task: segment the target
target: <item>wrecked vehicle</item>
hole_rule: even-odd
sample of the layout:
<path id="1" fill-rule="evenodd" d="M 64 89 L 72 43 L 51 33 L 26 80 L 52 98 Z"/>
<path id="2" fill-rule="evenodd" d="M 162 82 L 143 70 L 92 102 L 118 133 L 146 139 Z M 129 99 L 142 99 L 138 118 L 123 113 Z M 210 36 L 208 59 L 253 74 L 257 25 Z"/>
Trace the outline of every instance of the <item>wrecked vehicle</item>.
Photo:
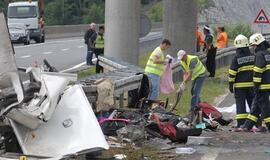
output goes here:
<path id="1" fill-rule="evenodd" d="M 0 46 L 0 90 L 0 155 L 0 159 L 17 159 L 22 155 L 34 159 L 64 159 L 73 156 L 88 154 L 108 149 L 109 147 L 102 132 L 98 122 L 90 104 L 80 84 L 70 83 L 77 80 L 77 76 L 70 74 L 46 72 L 40 67 L 31 67 L 25 70 L 23 76 L 25 80 L 22 83 L 22 74 L 19 74 L 14 57 L 14 52 L 10 41 L 7 27 L 5 22 L 4 15 L 0 12 L 0 33 L 1 37 Z"/>

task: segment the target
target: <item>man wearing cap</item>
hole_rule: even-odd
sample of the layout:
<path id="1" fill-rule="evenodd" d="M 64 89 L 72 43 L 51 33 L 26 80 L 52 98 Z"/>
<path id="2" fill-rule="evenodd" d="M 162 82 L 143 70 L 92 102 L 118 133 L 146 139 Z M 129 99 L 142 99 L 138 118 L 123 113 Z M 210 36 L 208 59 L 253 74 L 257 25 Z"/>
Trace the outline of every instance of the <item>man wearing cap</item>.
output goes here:
<path id="1" fill-rule="evenodd" d="M 195 110 L 197 105 L 200 101 L 200 94 L 204 80 L 206 76 L 206 70 L 204 66 L 197 56 L 192 55 L 188 55 L 184 50 L 179 50 L 177 54 L 178 58 L 180 61 L 183 72 L 183 81 L 180 85 L 178 92 L 180 91 L 184 91 L 185 89 L 186 83 L 190 80 L 192 80 L 192 85 L 191 92 L 192 96 L 191 103 L 191 109 L 189 110 L 193 111 Z"/>
<path id="2" fill-rule="evenodd" d="M 204 45 L 203 51 L 206 52 L 207 59 L 206 60 L 206 66 L 207 70 L 210 74 L 209 77 L 213 77 L 215 76 L 216 64 L 215 60 L 216 54 L 216 49 L 213 45 L 213 36 L 211 35 L 210 28 L 208 25 L 205 25 L 203 31 L 205 36 Z"/>

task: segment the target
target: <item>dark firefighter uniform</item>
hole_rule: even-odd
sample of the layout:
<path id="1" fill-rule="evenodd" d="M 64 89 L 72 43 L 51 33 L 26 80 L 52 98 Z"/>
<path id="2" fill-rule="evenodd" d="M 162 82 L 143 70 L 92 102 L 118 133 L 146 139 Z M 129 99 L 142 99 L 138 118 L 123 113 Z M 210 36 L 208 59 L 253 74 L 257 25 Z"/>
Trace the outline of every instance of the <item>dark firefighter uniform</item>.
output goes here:
<path id="1" fill-rule="evenodd" d="M 245 128 L 249 130 L 255 125 L 260 115 L 260 113 L 268 129 L 269 132 L 270 130 L 270 104 L 269 100 L 270 90 L 270 52 L 267 50 L 268 46 L 262 44 L 257 47 L 255 51 L 256 51 L 256 57 L 254 69 L 254 74 L 253 78 L 255 91 L 256 93 L 252 108 L 250 113 L 247 118 L 248 119 L 245 124 Z M 262 42 L 265 43 L 267 42 Z"/>
<path id="2" fill-rule="evenodd" d="M 245 48 L 237 48 L 236 53 L 238 54 L 233 58 L 229 71 L 229 81 L 230 91 L 234 93 L 236 102 L 237 112 L 236 117 L 237 123 L 237 127 L 239 127 L 244 124 L 246 119 L 248 116 L 248 114 L 246 110 L 246 100 L 248 104 L 251 109 L 252 102 L 254 97 L 253 82 L 253 69 L 255 60 L 255 56 L 250 52 L 248 47 L 243 47 Z"/>

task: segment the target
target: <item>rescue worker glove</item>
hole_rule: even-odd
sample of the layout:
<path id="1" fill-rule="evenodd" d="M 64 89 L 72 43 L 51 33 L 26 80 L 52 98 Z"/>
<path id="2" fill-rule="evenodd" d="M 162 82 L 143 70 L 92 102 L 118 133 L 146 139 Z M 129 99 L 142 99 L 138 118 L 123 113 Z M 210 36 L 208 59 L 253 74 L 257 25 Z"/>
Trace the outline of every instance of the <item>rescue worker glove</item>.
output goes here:
<path id="1" fill-rule="evenodd" d="M 169 61 L 167 61 L 169 64 L 172 63 L 172 62 L 174 58 L 172 56 L 168 55 L 166 55 L 166 59 Z"/>
<path id="2" fill-rule="evenodd" d="M 234 93 L 234 88 L 232 83 L 229 83 L 229 89 L 231 93 Z"/>

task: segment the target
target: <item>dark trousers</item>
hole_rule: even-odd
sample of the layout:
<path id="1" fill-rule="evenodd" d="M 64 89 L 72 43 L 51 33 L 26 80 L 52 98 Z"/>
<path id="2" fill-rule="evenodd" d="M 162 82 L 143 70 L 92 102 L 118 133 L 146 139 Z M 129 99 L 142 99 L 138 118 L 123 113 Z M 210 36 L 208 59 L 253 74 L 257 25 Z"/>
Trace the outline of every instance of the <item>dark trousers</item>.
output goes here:
<path id="1" fill-rule="evenodd" d="M 254 118 L 259 118 L 260 114 L 264 120 L 268 119 L 269 121 L 270 115 L 270 100 L 269 102 L 270 91 L 258 91 L 260 92 L 256 93 L 255 98 L 254 98 L 250 114 L 249 116 L 252 118 L 248 118 L 248 119 L 245 123 L 245 127 L 250 130 L 257 122 Z M 266 125 L 269 131 L 270 131 L 270 122 L 266 122 Z M 250 120 L 253 119 L 255 120 Z"/>
<path id="2" fill-rule="evenodd" d="M 93 49 L 89 47 L 87 47 L 87 51 L 86 62 L 87 65 L 92 65 L 93 64 L 92 61 L 93 53 Z"/>
<path id="3" fill-rule="evenodd" d="M 249 88 L 239 89 L 236 88 L 234 93 L 236 102 L 236 112 L 237 127 L 239 127 L 244 124 L 248 115 L 247 111 L 246 110 L 246 100 L 250 109 L 251 108 L 254 97 L 254 91 L 252 87 Z"/>
<path id="4" fill-rule="evenodd" d="M 213 77 L 215 76 L 216 64 L 215 58 L 216 56 L 216 49 L 215 47 L 211 47 L 207 52 L 206 67 L 208 72 L 210 73 L 209 77 Z"/>
<path id="5" fill-rule="evenodd" d="M 96 73 L 99 73 L 104 72 L 103 69 L 103 67 L 99 65 L 99 61 L 98 57 L 99 55 L 102 56 L 104 55 L 104 48 L 100 49 L 95 49 L 94 52 L 97 59 L 96 66 Z"/>

